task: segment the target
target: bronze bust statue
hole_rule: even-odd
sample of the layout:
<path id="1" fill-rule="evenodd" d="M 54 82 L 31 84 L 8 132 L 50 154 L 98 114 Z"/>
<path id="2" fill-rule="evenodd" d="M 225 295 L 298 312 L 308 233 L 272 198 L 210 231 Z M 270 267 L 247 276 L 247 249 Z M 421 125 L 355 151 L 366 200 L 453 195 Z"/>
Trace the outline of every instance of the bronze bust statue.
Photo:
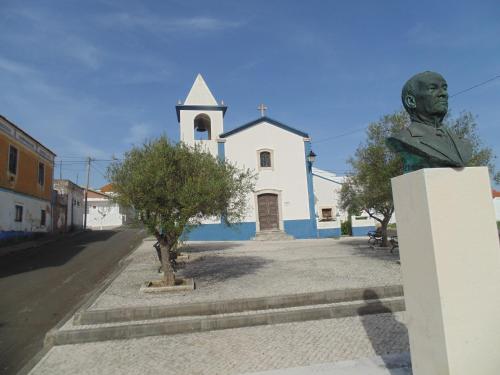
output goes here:
<path id="1" fill-rule="evenodd" d="M 444 78 L 438 73 L 427 71 L 415 75 L 406 82 L 402 90 L 402 99 L 405 110 L 409 113 L 411 121 L 410 126 L 400 131 L 387 139 L 388 147 L 403 156 L 405 173 L 423 168 L 444 167 L 465 167 L 471 158 L 472 154 L 472 146 L 470 142 L 459 137 L 442 124 L 448 109 L 448 101 L 447 84 Z"/>

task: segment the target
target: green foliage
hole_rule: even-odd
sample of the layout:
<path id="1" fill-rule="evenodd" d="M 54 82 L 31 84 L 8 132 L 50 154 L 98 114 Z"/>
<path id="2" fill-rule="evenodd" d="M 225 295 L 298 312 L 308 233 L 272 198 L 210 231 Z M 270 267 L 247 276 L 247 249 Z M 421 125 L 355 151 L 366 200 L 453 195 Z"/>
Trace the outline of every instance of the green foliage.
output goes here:
<path id="1" fill-rule="evenodd" d="M 352 235 L 352 224 L 350 220 L 349 220 L 341 223 L 341 234 L 344 235 Z"/>
<path id="2" fill-rule="evenodd" d="M 108 169 L 108 178 L 113 185 L 117 194 L 117 200 L 123 204 L 134 208 L 145 225 L 158 239 L 165 246 L 170 249 L 175 245 L 182 234 L 200 224 L 202 219 L 210 217 L 222 217 L 229 225 L 241 221 L 246 211 L 246 195 L 253 190 L 254 178 L 250 170 L 241 170 L 229 163 L 218 159 L 198 147 L 189 147 L 181 143 L 173 145 L 165 136 L 146 143 L 127 152 L 123 161 L 112 164 Z"/>
<path id="3" fill-rule="evenodd" d="M 383 116 L 380 120 L 369 125 L 365 142 L 358 147 L 354 155 L 348 161 L 352 168 L 352 174 L 348 176 L 347 181 L 341 189 L 340 198 L 341 208 L 351 213 L 364 211 L 376 220 L 381 223 L 382 234 L 386 233 L 387 226 L 394 209 L 390 178 L 403 174 L 403 165 L 401 157 L 390 151 L 386 145 L 385 141 L 388 136 L 409 125 L 410 121 L 409 117 L 403 109 L 392 114 Z M 491 148 L 484 147 L 477 133 L 477 126 L 474 116 L 468 112 L 463 112 L 456 118 L 449 117 L 444 121 L 452 130 L 472 142 L 473 146 L 473 155 L 470 166 L 488 166 L 492 175 L 494 172 L 494 161 L 495 157 Z M 500 182 L 500 172 L 494 175 L 495 181 Z"/>
<path id="4" fill-rule="evenodd" d="M 492 148 L 485 146 L 479 137 L 477 127 L 476 117 L 471 112 L 463 112 L 457 117 L 452 119 L 449 115 L 445 120 L 445 125 L 449 127 L 456 134 L 469 140 L 472 144 L 473 152 L 473 157 L 467 166 L 488 166 L 491 175 L 496 183 L 500 183 L 500 172 L 495 172 L 495 166 L 494 162 L 496 157 L 493 152 Z"/>

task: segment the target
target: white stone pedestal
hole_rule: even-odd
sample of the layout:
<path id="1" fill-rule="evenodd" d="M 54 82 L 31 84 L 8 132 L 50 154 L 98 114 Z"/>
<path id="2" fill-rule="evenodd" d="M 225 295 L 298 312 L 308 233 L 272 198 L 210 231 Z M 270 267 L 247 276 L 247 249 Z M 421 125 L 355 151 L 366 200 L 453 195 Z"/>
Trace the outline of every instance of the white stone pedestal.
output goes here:
<path id="1" fill-rule="evenodd" d="M 396 213 L 412 361 L 414 375 L 500 375 L 500 249 L 487 167 L 475 167 L 462 169 L 440 168 L 420 170 L 391 179 Z"/>

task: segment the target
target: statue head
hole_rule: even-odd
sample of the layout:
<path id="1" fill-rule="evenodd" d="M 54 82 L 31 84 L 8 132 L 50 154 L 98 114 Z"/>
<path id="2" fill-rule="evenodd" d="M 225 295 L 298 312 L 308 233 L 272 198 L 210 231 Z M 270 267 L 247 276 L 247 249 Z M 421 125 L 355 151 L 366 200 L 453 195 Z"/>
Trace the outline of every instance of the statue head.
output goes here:
<path id="1" fill-rule="evenodd" d="M 409 114 L 412 121 L 416 121 L 433 126 L 440 126 L 448 110 L 448 99 L 447 84 L 445 80 L 440 74 L 431 71 L 427 71 L 415 75 L 408 80 L 403 87 L 402 92 L 402 101 L 405 109 Z"/>

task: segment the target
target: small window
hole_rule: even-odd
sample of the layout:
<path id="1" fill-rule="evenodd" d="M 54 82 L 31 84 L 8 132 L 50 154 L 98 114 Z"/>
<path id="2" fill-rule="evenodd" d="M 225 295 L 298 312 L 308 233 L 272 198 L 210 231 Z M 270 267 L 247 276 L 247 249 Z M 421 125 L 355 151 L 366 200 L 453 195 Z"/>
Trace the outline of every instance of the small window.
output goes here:
<path id="1" fill-rule="evenodd" d="M 38 170 L 38 183 L 42 186 L 44 185 L 45 177 L 45 167 L 43 163 L 39 163 Z"/>
<path id="2" fill-rule="evenodd" d="M 41 217 L 40 224 L 41 226 L 45 226 L 46 224 L 46 212 L 45 210 L 41 210 Z"/>
<path id="3" fill-rule="evenodd" d="M 331 221 L 333 220 L 332 213 L 332 209 L 330 208 L 325 208 L 321 210 L 322 214 L 322 221 Z"/>
<path id="4" fill-rule="evenodd" d="M 271 166 L 271 153 L 268 151 L 264 151 L 260 152 L 260 167 L 266 168 L 270 168 Z"/>
<path id="5" fill-rule="evenodd" d="M 17 205 L 15 205 L 15 221 L 18 222 L 22 222 L 23 214 L 23 206 Z"/>
<path id="6" fill-rule="evenodd" d="M 9 172 L 12 174 L 16 175 L 17 173 L 17 165 L 18 155 L 18 151 L 15 147 L 11 145 L 9 148 Z"/>

